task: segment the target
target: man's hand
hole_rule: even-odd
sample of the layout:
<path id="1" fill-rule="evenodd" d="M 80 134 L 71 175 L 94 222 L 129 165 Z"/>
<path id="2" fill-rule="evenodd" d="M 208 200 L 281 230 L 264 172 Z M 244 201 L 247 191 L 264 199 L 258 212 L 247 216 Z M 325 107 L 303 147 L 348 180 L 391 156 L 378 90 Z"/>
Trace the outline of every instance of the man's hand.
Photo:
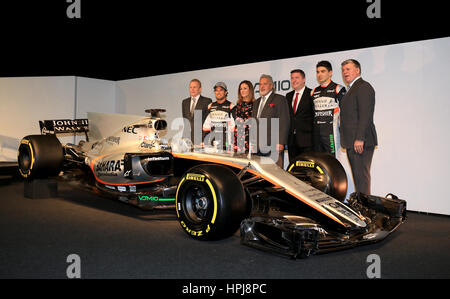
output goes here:
<path id="1" fill-rule="evenodd" d="M 359 153 L 357 154 L 362 154 L 364 150 L 364 141 L 359 140 L 355 140 L 354 144 L 354 148 L 355 152 Z"/>

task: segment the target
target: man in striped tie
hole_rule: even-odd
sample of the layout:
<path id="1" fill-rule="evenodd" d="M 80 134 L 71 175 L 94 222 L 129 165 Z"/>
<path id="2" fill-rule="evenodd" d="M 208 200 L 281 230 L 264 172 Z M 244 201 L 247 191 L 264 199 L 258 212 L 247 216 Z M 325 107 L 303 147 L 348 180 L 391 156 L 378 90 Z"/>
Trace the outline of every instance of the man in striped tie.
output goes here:
<path id="1" fill-rule="evenodd" d="M 209 98 L 201 96 L 202 88 L 201 82 L 197 79 L 192 79 L 189 84 L 189 90 L 190 96 L 182 101 L 182 116 L 185 120 L 185 125 L 183 131 L 183 137 L 191 140 L 193 144 L 201 144 L 203 141 L 202 126 L 208 114 L 208 105 L 213 101 Z"/>
<path id="2" fill-rule="evenodd" d="M 311 94 L 311 89 L 305 86 L 306 77 L 304 71 L 300 69 L 291 70 L 290 76 L 292 91 L 285 95 L 289 105 L 291 124 L 289 133 L 288 146 L 289 162 L 291 163 L 295 157 L 305 152 L 312 151 L 313 147 L 313 133 L 314 106 Z"/>

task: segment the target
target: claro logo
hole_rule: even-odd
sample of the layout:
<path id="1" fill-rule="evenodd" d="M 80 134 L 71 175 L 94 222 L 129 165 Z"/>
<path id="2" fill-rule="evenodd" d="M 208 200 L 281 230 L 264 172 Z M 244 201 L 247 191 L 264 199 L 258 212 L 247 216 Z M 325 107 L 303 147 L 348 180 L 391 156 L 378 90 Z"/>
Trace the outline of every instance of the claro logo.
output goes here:
<path id="1" fill-rule="evenodd" d="M 275 91 L 286 91 L 290 90 L 290 80 L 277 80 L 279 81 L 274 81 L 274 87 Z M 255 92 L 259 94 L 259 82 L 258 82 L 254 84 Z"/>

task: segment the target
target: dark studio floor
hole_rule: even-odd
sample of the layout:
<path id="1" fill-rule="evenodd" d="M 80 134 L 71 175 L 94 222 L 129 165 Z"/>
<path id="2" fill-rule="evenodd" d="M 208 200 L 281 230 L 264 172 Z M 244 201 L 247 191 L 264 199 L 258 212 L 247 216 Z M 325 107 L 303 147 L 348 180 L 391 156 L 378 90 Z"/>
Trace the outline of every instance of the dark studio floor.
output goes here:
<path id="1" fill-rule="evenodd" d="M 24 183 L 15 181 L 0 186 L 0 278 L 67 278 L 66 273 L 69 264 L 66 260 L 69 254 L 77 254 L 81 260 L 81 278 L 203 279 L 302 279 L 367 278 L 366 272 L 370 264 L 366 260 L 369 255 L 378 254 L 381 262 L 381 278 L 450 278 L 450 220 L 449 216 L 429 215 L 410 212 L 406 223 L 384 241 L 379 243 L 337 252 L 313 256 L 303 260 L 294 260 L 241 245 L 238 231 L 229 239 L 211 242 L 202 242 L 191 239 L 180 228 L 174 211 L 153 212 L 144 211 L 120 202 L 100 197 L 62 183 L 58 184 L 58 197 L 45 199 L 32 199 L 24 197 Z"/>

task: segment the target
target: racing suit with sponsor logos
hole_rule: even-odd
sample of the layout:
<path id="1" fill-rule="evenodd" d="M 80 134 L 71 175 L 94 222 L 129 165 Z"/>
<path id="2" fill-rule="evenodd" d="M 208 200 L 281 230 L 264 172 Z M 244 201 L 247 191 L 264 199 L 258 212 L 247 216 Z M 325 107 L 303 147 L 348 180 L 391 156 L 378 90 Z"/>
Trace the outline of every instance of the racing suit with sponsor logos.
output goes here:
<path id="1" fill-rule="evenodd" d="M 339 139 L 339 130 L 338 126 L 339 122 L 339 102 L 345 94 L 346 88 L 332 81 L 326 86 L 319 86 L 312 90 L 311 95 L 313 99 L 315 112 L 314 121 L 314 150 L 320 152 L 326 152 L 336 157 L 336 149 Z"/>
<path id="2" fill-rule="evenodd" d="M 217 149 L 231 150 L 233 146 L 233 142 L 235 122 L 232 116 L 231 111 L 235 105 L 231 102 L 226 99 L 223 103 L 219 104 L 217 101 L 212 103 L 208 106 L 208 114 L 203 125 L 203 138 L 205 146 L 210 146 L 212 145 L 217 147 Z"/>

